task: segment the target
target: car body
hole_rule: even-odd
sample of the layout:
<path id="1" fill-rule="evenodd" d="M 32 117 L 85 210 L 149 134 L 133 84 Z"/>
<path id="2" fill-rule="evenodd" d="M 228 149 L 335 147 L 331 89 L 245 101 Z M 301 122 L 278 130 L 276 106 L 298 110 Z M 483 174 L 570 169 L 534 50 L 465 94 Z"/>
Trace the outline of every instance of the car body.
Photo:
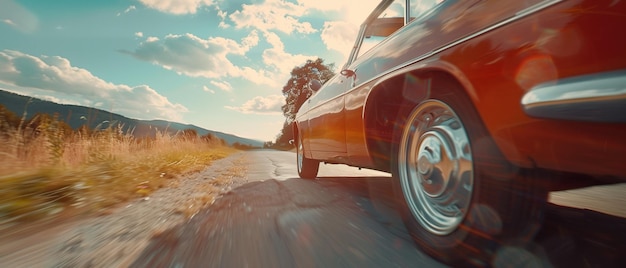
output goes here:
<path id="1" fill-rule="evenodd" d="M 419 244 L 427 244 L 433 241 L 450 246 L 425 246 L 431 254 L 452 261 L 459 255 L 475 256 L 444 237 L 465 238 L 468 232 L 458 232 L 474 215 L 476 200 L 486 200 L 485 192 L 494 190 L 489 172 L 523 173 L 523 179 L 503 188 L 513 196 L 520 186 L 543 187 L 544 174 L 579 174 L 584 177 L 614 182 L 626 179 L 626 36 L 616 30 L 626 28 L 626 1 L 570 0 L 514 0 L 424 1 L 408 0 L 404 1 L 382 1 L 362 25 L 352 53 L 340 73 L 328 81 L 301 106 L 293 125 L 298 151 L 298 164 L 301 177 L 316 177 L 318 162 L 338 163 L 390 172 L 398 177 L 396 185 L 407 211 L 405 222 L 418 230 L 411 233 Z M 423 191 L 428 201 L 435 198 L 416 173 L 432 171 L 432 167 L 448 170 L 440 161 L 447 151 L 463 151 L 466 156 L 449 157 L 447 165 L 458 167 L 468 160 L 471 167 L 449 171 L 473 173 L 471 180 L 457 176 L 444 182 L 447 191 L 455 183 L 473 186 L 470 197 L 463 197 L 460 216 L 445 228 L 429 227 L 435 220 L 421 219 L 432 207 L 420 208 L 420 197 L 410 198 L 411 191 Z M 535 192 L 529 188 L 524 194 L 532 192 L 534 203 L 545 202 L 546 190 Z M 488 236 L 501 242 L 515 235 L 502 231 Z M 427 124 L 430 115 L 438 121 L 454 120 L 447 123 Z M 450 207 L 433 201 L 446 214 Z M 374 46 L 368 49 L 364 44 L 374 40 Z M 459 123 L 464 131 L 455 134 Z"/>

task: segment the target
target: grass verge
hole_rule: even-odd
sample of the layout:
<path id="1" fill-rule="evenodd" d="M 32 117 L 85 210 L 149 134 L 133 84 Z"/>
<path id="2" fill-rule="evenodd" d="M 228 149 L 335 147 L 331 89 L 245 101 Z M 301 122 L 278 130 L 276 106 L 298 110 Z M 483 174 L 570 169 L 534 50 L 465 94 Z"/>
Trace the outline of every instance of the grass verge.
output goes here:
<path id="1" fill-rule="evenodd" d="M 0 225 L 41 219 L 71 209 L 94 212 L 121 203 L 133 198 L 148 196 L 154 191 L 164 186 L 169 179 L 188 173 L 200 171 L 213 161 L 224 157 L 237 150 L 224 145 L 224 142 L 214 137 L 199 137 L 187 135 L 173 135 L 157 132 L 154 138 L 135 139 L 132 135 L 121 133 L 120 128 L 110 127 L 106 129 L 89 133 L 81 132 L 61 132 L 61 128 L 55 128 L 53 122 L 41 127 L 33 128 L 23 127 L 6 130 L 0 134 Z"/>

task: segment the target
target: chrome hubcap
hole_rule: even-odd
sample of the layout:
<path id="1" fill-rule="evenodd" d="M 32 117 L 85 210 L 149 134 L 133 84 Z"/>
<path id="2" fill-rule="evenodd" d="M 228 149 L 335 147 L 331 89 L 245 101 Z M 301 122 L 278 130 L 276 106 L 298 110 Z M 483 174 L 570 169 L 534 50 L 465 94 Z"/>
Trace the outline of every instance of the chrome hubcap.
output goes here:
<path id="1" fill-rule="evenodd" d="M 298 136 L 297 147 L 297 165 L 298 171 L 302 171 L 303 159 L 303 149 L 302 140 L 300 136 Z"/>
<path id="2" fill-rule="evenodd" d="M 458 227 L 467 213 L 469 208 L 474 187 L 473 180 L 473 166 L 469 139 L 462 123 L 451 107 L 440 101 L 431 100 L 421 104 L 413 111 L 409 117 L 403 133 L 398 157 L 399 177 L 404 195 L 410 210 L 413 215 L 424 228 L 433 234 L 444 235 L 451 233 Z"/>

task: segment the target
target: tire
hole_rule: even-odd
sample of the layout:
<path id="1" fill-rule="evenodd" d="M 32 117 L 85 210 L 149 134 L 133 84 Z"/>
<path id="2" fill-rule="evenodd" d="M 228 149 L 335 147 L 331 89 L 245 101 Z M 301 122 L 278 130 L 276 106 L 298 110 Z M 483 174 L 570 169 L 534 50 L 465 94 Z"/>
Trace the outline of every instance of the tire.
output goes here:
<path id="1" fill-rule="evenodd" d="M 469 264 L 492 265 L 499 248 L 508 245 L 519 245 L 531 240 L 540 227 L 543 209 L 547 199 L 547 190 L 532 179 L 532 170 L 522 170 L 514 167 L 507 162 L 486 130 L 468 98 L 456 83 L 447 80 L 433 79 L 430 98 L 418 104 L 407 102 L 402 105 L 406 111 L 401 111 L 394 134 L 392 155 L 393 183 L 399 211 L 414 241 L 429 254 L 455 266 L 465 266 Z"/>
<path id="2" fill-rule="evenodd" d="M 305 179 L 315 179 L 317 176 L 319 168 L 319 161 L 311 159 L 305 157 L 304 152 L 303 144 L 301 135 L 298 133 L 297 141 L 296 145 L 297 163 L 297 169 L 299 177 Z"/>

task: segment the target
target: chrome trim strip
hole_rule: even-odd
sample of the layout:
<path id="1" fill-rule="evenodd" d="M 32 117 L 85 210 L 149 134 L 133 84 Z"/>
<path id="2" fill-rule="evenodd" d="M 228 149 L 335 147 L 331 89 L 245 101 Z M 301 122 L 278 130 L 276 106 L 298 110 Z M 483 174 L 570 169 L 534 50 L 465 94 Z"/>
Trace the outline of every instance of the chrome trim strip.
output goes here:
<path id="1" fill-rule="evenodd" d="M 555 0 L 551 1 L 544 1 L 540 3 L 536 4 L 518 12 L 517 12 L 515 16 L 519 16 L 523 17 L 541 10 L 546 8 L 552 5 L 562 1 L 563 0 Z"/>
<path id="2" fill-rule="evenodd" d="M 536 86 L 523 96 L 521 103 L 526 114 L 533 117 L 582 121 L 605 122 L 626 122 L 626 69 L 622 70 L 574 77 L 560 80 L 555 83 L 547 83 Z"/>
<path id="3" fill-rule="evenodd" d="M 425 54 L 410 60 L 377 76 L 359 84 L 359 86 L 370 82 L 391 73 L 423 60 L 427 58 L 470 40 L 479 36 L 487 33 L 508 24 L 518 20 L 556 4 L 565 0 L 546 0 L 546 1 L 536 4 L 517 13 L 512 17 L 497 23 L 465 37 L 459 39 Z M 349 93 L 357 88 L 355 87 L 345 93 Z"/>

